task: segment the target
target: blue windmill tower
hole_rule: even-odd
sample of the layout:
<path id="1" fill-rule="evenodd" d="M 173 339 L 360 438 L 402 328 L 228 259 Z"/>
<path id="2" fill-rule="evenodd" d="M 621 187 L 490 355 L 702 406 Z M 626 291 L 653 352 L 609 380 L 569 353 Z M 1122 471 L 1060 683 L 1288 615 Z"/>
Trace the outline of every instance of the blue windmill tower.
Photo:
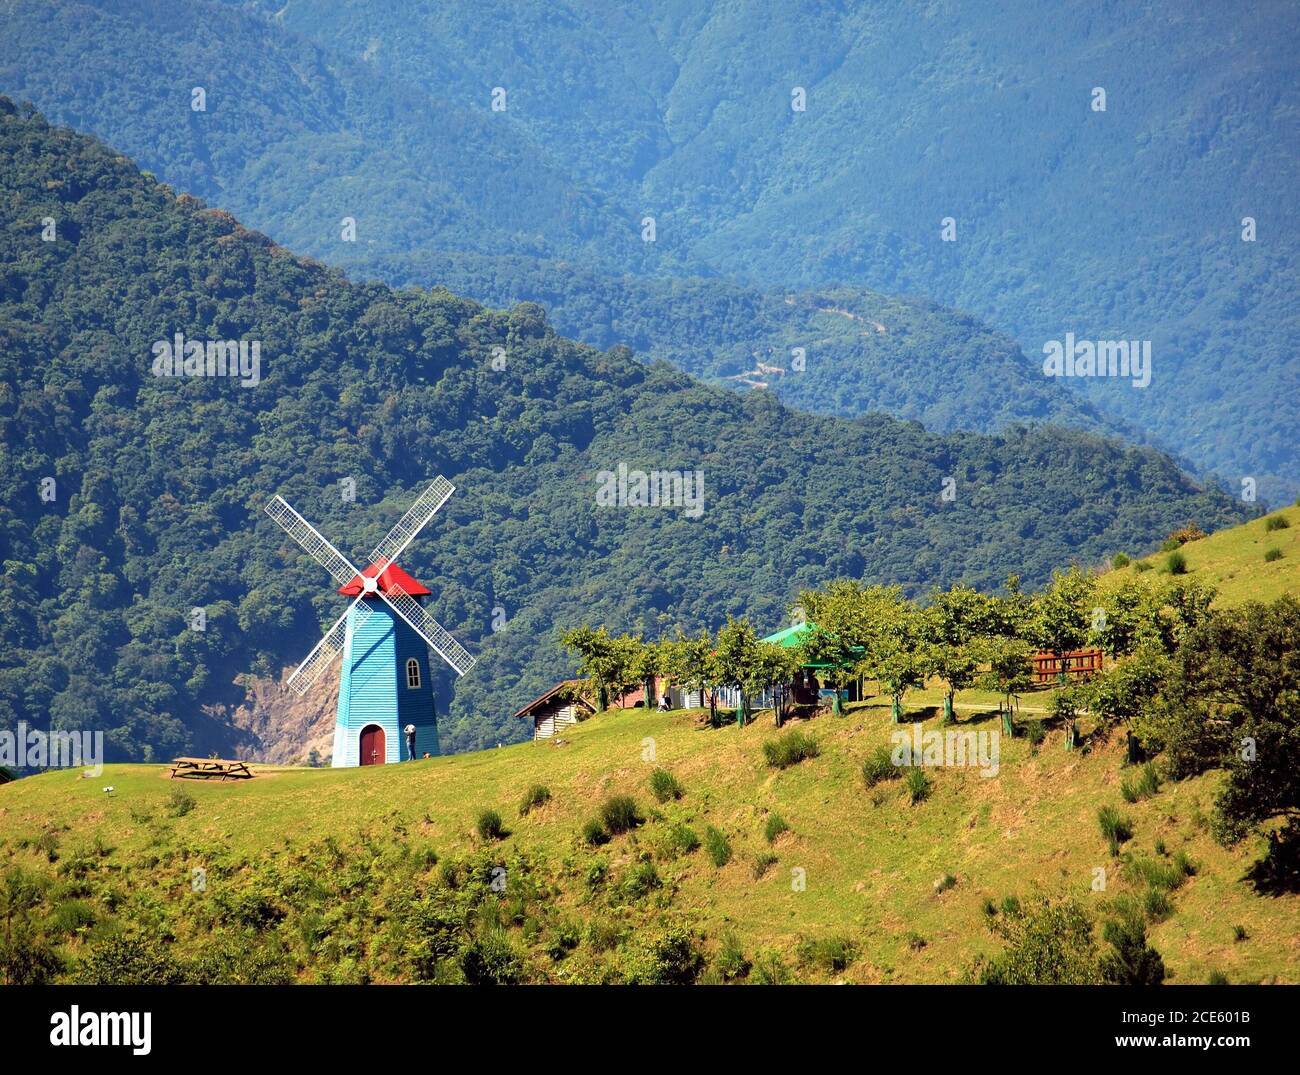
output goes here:
<path id="1" fill-rule="evenodd" d="M 338 593 L 355 598 L 287 682 L 290 690 L 303 695 L 341 652 L 343 663 L 334 738 L 333 767 L 388 763 L 440 753 L 428 651 L 434 651 L 461 676 L 475 661 L 418 601 L 431 592 L 408 574 L 395 561 L 455 490 L 452 485 L 439 475 L 374 550 L 364 571 L 357 568 L 277 494 L 264 510 L 340 583 Z"/>

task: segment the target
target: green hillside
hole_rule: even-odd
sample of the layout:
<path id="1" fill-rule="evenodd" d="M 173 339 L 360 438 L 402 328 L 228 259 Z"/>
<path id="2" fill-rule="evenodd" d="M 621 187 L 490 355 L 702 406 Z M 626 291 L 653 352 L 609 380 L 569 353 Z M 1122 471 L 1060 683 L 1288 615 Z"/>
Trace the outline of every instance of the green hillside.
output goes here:
<path id="1" fill-rule="evenodd" d="M 1005 965 L 1010 948 L 998 929 L 1027 917 L 1109 946 L 1115 921 L 1140 921 L 1167 982 L 1300 982 L 1300 879 L 1269 835 L 1298 810 L 1293 776 L 1300 608 L 1288 583 L 1265 629 L 1233 596 L 1208 618 L 1172 636 L 1171 660 L 1150 712 L 1190 716 L 1152 723 L 1147 765 L 1127 762 L 1123 722 L 1083 715 L 1072 750 L 1056 717 L 1056 696 L 1075 689 L 1031 689 L 1022 695 L 1013 736 L 977 763 L 881 772 L 875 757 L 901 726 L 891 723 L 887 697 L 850 704 L 841 717 L 824 711 L 775 727 L 770 709 L 746 725 L 709 722 L 707 712 L 608 709 L 562 731 L 562 738 L 441 758 L 347 770 L 255 766 L 252 780 L 214 783 L 171 779 L 165 765 L 109 765 L 99 774 L 53 771 L 0 786 L 0 897 L 8 917 L 0 977 L 81 982 L 953 982 Z M 1225 724 L 1281 750 L 1277 763 L 1250 774 L 1213 752 Z M 996 734 L 995 695 L 972 689 L 958 693 L 956 734 Z M 1204 571 L 1255 540 L 1259 520 L 1190 544 L 1202 546 Z M 936 731 L 939 691 L 909 694 L 901 730 Z M 1035 981 L 1077 980 L 1050 949 L 1027 949 Z M 1244 560 L 1223 578 L 1243 585 L 1251 575 L 1267 579 L 1256 595 L 1274 593 L 1263 559 Z M 1225 838 L 1223 806 L 1236 794 L 1240 831 Z M 1273 636 L 1242 649 L 1239 628 L 1250 621 Z M 792 737 L 805 743 L 781 768 L 769 754 Z M 1034 907 L 1066 909 L 1075 917 L 1033 919 Z M 1099 816 L 1110 811 L 1118 836 L 1110 847 Z M 1198 678 L 1224 656 L 1226 679 Z"/>
<path id="2" fill-rule="evenodd" d="M 1148 547 L 1189 519 L 1210 530 L 1248 517 L 1248 507 L 1186 476 L 1168 456 L 1079 431 L 1014 426 L 999 435 L 939 434 L 883 415 L 851 420 L 804 415 L 761 393 L 744 396 L 701 384 L 664 363 L 640 364 L 619 346 L 603 352 L 558 336 L 534 303 L 494 311 L 446 292 L 357 284 L 246 229 L 229 214 L 157 182 L 115 151 L 0 99 L 0 201 L 7 223 L 0 238 L 0 722 L 104 730 L 114 761 L 213 751 L 268 756 L 263 732 L 237 721 L 254 677 L 267 697 L 284 698 L 275 681 L 302 658 L 342 609 L 332 586 L 261 511 L 280 492 L 347 552 L 372 547 L 434 474 L 445 474 L 459 490 L 404 563 L 434 594 L 430 612 L 481 659 L 467 678 L 437 685 L 447 744 L 456 750 L 491 745 L 521 734 L 507 715 L 572 668 L 555 643 L 555 631 L 589 619 L 656 637 L 745 615 L 758 625 L 782 623 L 798 590 L 840 576 L 901 583 L 912 593 L 960 579 L 992 589 L 1013 572 L 1035 585 L 1059 565 Z M 597 476 L 619 469 L 702 471 L 705 497 L 698 510 L 600 507 Z M 259 342 L 258 380 L 153 376 L 155 347 L 181 333 L 190 340 Z M 206 610 L 206 630 L 192 629 L 193 608 Z"/>
<path id="3" fill-rule="evenodd" d="M 0 861 L 47 879 L 45 912 L 69 925 L 60 937 L 75 978 L 161 974 L 155 957 L 212 933 L 233 938 L 256 926 L 260 938 L 243 963 L 206 971 L 219 980 L 407 980 L 457 976 L 453 966 L 435 969 L 430 950 L 453 958 L 468 942 L 488 948 L 506 977 L 539 981 L 662 980 L 684 935 L 719 975 L 729 944 L 753 964 L 748 980 L 950 982 L 999 945 L 987 927 L 986 900 L 1030 899 L 1036 890 L 1075 895 L 1097 916 L 1125 893 L 1142 893 L 1132 863 L 1188 854 L 1196 872 L 1172 893 L 1173 913 L 1149 933 L 1174 983 L 1204 983 L 1214 971 L 1234 982 L 1300 981 L 1300 956 L 1294 930 L 1300 896 L 1257 896 L 1242 877 L 1264 841 L 1225 850 L 1206 831 L 1218 773 L 1182 781 L 1131 807 L 1120 799 L 1122 746 L 1109 741 L 1084 754 L 1064 752 L 1055 732 L 1035 751 L 1021 738 L 1005 746 L 995 780 L 969 770 L 937 770 L 930 798 L 912 806 L 898 781 L 865 791 L 859 766 L 893 729 L 884 702 L 806 724 L 821 755 L 783 772 L 765 767 L 761 745 L 779 734 L 768 719 L 744 728 L 702 729 L 698 713 L 605 712 L 566 732 L 564 746 L 525 744 L 425 762 L 357 770 L 268 770 L 246 784 L 175 784 L 157 766 L 111 766 L 94 780 L 57 772 L 0 788 Z M 597 849 L 585 844 L 580 829 L 615 793 L 633 796 L 647 823 Z M 1100 803 L 1122 807 L 1135 832 L 1121 860 L 1111 859 L 1094 820 Z M 118 929 L 146 925 L 158 939 L 80 964 Z M 715 867 L 707 846 L 683 851 L 681 825 L 703 840 L 713 825 L 730 845 L 730 862 Z M 647 788 L 654 768 L 668 769 L 685 789 L 682 798 L 660 806 Z M 482 809 L 498 810 L 510 835 L 498 842 L 476 835 Z M 533 783 L 549 789 L 549 803 L 521 817 L 519 803 Z M 764 829 L 775 815 L 789 826 L 769 844 Z M 506 869 L 503 894 L 489 887 L 495 866 Z M 829 962 L 838 944 L 852 953 L 843 969 Z M 1107 870 L 1106 892 L 1091 891 L 1097 867 Z M 194 869 L 205 870 L 206 891 L 193 892 Z M 55 909 L 60 899 L 75 900 L 76 912 Z"/>
<path id="4" fill-rule="evenodd" d="M 1217 592 L 1216 603 L 1221 606 L 1238 605 L 1246 601 L 1270 601 L 1284 594 L 1300 594 L 1300 506 L 1291 506 L 1246 524 L 1225 529 L 1182 545 L 1178 551 L 1185 563 L 1186 575 L 1212 586 Z M 1150 555 L 1138 561 L 1144 568 L 1131 565 L 1115 571 L 1108 576 L 1117 580 L 1129 578 L 1145 569 L 1168 572 L 1169 552 Z M 1282 555 L 1274 557 L 1272 549 Z"/>
<path id="5" fill-rule="evenodd" d="M 615 277 L 727 276 L 774 295 L 844 287 L 920 295 L 986 319 L 1021 342 L 1032 377 L 1048 339 L 1151 339 L 1154 381 L 1143 391 L 1109 378 L 1077 384 L 1099 408 L 1229 479 L 1256 477 L 1264 500 L 1277 503 L 1298 493 L 1295 410 L 1260 402 L 1296 398 L 1295 211 L 1296 9 L 1284 0 L 1249 5 L 1020 6 L 993 12 L 978 2 L 921 7 L 904 0 L 855 5 L 657 2 L 633 18 L 622 6 L 571 0 L 504 4 L 260 0 L 255 4 L 17 0 L 0 12 L 0 92 L 31 100 L 55 119 L 103 136 L 178 188 L 212 200 L 293 249 L 368 273 L 398 270 L 389 282 L 434 282 L 400 268 L 402 258 L 467 254 L 558 262 Z M 842 392 L 808 393 L 825 412 L 855 414 L 889 402 L 889 392 Z M 921 349 L 924 370 L 908 415 L 931 409 L 926 391 L 943 396 L 942 355 Z M 751 342 L 742 325 L 724 336 L 677 344 L 681 350 L 742 349 Z M 1009 383 L 972 377 L 993 415 L 1016 396 Z M 190 111 L 194 86 L 208 90 L 207 112 Z M 340 241 L 342 218 L 357 220 L 357 242 Z M 656 218 L 655 242 L 641 241 L 641 220 Z M 794 87 L 807 91 L 806 111 L 791 110 Z M 563 327 L 582 336 L 595 327 L 576 317 Z M 492 111 L 493 89 L 507 91 L 505 111 Z M 945 217 L 958 227 L 955 242 L 939 235 Z M 1242 241 L 1245 218 L 1255 221 L 1255 241 Z M 725 311 L 725 292 L 701 308 Z"/>

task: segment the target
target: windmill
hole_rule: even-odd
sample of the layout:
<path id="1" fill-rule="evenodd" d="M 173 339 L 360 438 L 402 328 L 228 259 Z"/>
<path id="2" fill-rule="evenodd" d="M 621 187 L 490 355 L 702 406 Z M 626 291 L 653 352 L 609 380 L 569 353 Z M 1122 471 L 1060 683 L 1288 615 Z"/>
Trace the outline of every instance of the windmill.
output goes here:
<path id="1" fill-rule="evenodd" d="M 341 653 L 343 662 L 334 739 L 333 767 L 386 763 L 440 752 L 428 652 L 433 649 L 459 676 L 467 672 L 475 660 L 418 602 L 432 592 L 406 573 L 395 561 L 455 490 L 451 483 L 439 475 L 369 555 L 369 566 L 360 571 L 278 494 L 266 506 L 265 511 L 336 580 L 341 594 L 355 598 L 288 680 L 288 688 L 302 696 Z M 413 750 L 403 730 L 412 724 L 416 728 Z"/>

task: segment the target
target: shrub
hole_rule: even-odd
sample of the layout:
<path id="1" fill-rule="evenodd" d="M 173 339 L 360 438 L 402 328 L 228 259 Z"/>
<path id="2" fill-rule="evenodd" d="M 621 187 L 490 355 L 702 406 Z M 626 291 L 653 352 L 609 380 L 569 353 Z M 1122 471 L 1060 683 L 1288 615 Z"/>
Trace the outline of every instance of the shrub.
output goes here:
<path id="1" fill-rule="evenodd" d="M 720 978 L 724 981 L 732 981 L 742 978 L 750 971 L 751 962 L 746 958 L 734 931 L 728 929 L 721 937 L 719 951 L 714 964 Z"/>
<path id="2" fill-rule="evenodd" d="M 481 838 L 487 840 L 501 840 L 507 835 L 500 814 L 493 810 L 486 809 L 479 812 L 476 822 L 476 831 Z"/>
<path id="3" fill-rule="evenodd" d="M 725 866 L 732 858 L 732 848 L 724 833 L 710 824 L 705 830 L 704 842 L 706 851 L 714 865 L 719 868 Z"/>
<path id="4" fill-rule="evenodd" d="M 1104 805 L 1098 812 L 1098 823 L 1103 836 L 1107 842 L 1112 856 L 1118 855 L 1119 846 L 1132 837 L 1132 824 L 1113 807 Z"/>
<path id="5" fill-rule="evenodd" d="M 1144 560 L 1139 560 L 1134 563 L 1135 572 L 1136 571 L 1140 573 L 1152 570 L 1152 565 L 1148 562 Z"/>
<path id="6" fill-rule="evenodd" d="M 1173 575 L 1181 575 L 1187 573 L 1187 564 L 1185 555 L 1180 551 L 1174 551 L 1169 554 L 1165 562 L 1165 569 L 1168 574 Z"/>
<path id="7" fill-rule="evenodd" d="M 551 793 L 545 785 L 534 784 L 529 787 L 522 800 L 519 807 L 519 814 L 524 817 L 533 810 L 539 808 L 549 802 L 551 798 Z"/>
<path id="8" fill-rule="evenodd" d="M 1273 515 L 1265 518 L 1265 531 L 1270 532 L 1288 528 L 1290 524 L 1284 515 Z"/>
<path id="9" fill-rule="evenodd" d="M 600 819 L 609 835 L 619 835 L 630 831 L 643 823 L 644 819 L 641 815 L 634 800 L 628 796 L 619 795 L 608 798 L 602 805 L 600 811 Z"/>
<path id="10" fill-rule="evenodd" d="M 891 750 L 887 747 L 882 746 L 862 763 L 862 775 L 865 786 L 871 788 L 884 781 L 895 779 L 901 776 L 900 768 L 894 764 Z"/>
<path id="11" fill-rule="evenodd" d="M 624 935 L 620 926 L 611 923 L 593 919 L 589 921 L 585 933 L 585 943 L 594 952 L 601 952 L 613 950 L 622 942 Z"/>
<path id="12" fill-rule="evenodd" d="M 1207 984 L 1212 985 L 1225 986 L 1230 984 L 1228 978 L 1221 971 L 1212 971 L 1207 980 Z"/>
<path id="13" fill-rule="evenodd" d="M 1122 552 L 1118 552 L 1112 557 L 1111 564 L 1114 569 L 1120 569 L 1127 566 L 1131 563 L 1130 557 Z"/>
<path id="14" fill-rule="evenodd" d="M 1031 719 L 1023 725 L 1026 738 L 1032 747 L 1037 748 L 1044 740 L 1046 736 L 1046 730 L 1042 721 L 1038 719 Z"/>
<path id="15" fill-rule="evenodd" d="M 672 774 L 666 770 L 658 768 L 651 773 L 650 780 L 650 789 L 657 800 L 662 803 L 683 798 L 684 788 Z"/>
<path id="16" fill-rule="evenodd" d="M 662 881 L 653 864 L 647 861 L 638 863 L 629 869 L 620 886 L 623 893 L 629 898 L 634 900 L 642 898 L 655 889 L 661 887 Z"/>
<path id="17" fill-rule="evenodd" d="M 700 838 L 693 829 L 686 825 L 678 823 L 670 827 L 664 835 L 664 848 L 670 857 L 674 857 L 692 852 L 700 847 Z"/>
<path id="18" fill-rule="evenodd" d="M 956 877 L 950 873 L 945 873 L 942 877 L 935 882 L 933 887 L 935 894 L 940 894 L 954 887 L 957 883 Z"/>
<path id="19" fill-rule="evenodd" d="M 1248 933 L 1244 926 L 1240 924 L 1235 925 L 1233 930 L 1234 938 L 1234 943 L 1239 943 L 1248 939 Z"/>
<path id="20" fill-rule="evenodd" d="M 763 744 L 763 750 L 768 767 L 784 769 L 819 755 L 820 749 L 812 737 L 799 730 L 795 729 L 773 740 L 769 740 Z"/>
<path id="21" fill-rule="evenodd" d="M 196 807 L 197 803 L 194 797 L 185 789 L 181 787 L 174 787 L 167 799 L 168 812 L 171 816 L 179 818 L 188 814 Z"/>
<path id="22" fill-rule="evenodd" d="M 1188 523 L 1185 527 L 1173 532 L 1170 536 L 1170 541 L 1176 542 L 1180 546 L 1193 541 L 1201 540 L 1207 536 L 1203 530 L 1198 526 L 1192 523 Z"/>
<path id="23" fill-rule="evenodd" d="M 914 767 L 908 770 L 905 786 L 911 805 L 917 805 L 929 797 L 933 785 L 929 777 L 922 769 Z"/>
<path id="24" fill-rule="evenodd" d="M 624 961 L 624 978 L 630 984 L 655 984 L 678 985 L 693 984 L 704 965 L 704 957 L 691 933 L 680 927 L 672 927 L 664 931 L 642 937 Z"/>
<path id="25" fill-rule="evenodd" d="M 1282 558 L 1283 554 L 1281 549 L 1275 547 L 1267 550 L 1264 554 L 1264 562 L 1269 563 L 1274 562 Z"/>
<path id="26" fill-rule="evenodd" d="M 856 946 L 850 938 L 842 935 L 837 935 L 815 940 L 805 939 L 799 942 L 796 952 L 799 959 L 804 965 L 815 966 L 828 972 L 837 973 L 847 968 L 856 956 Z"/>
<path id="27" fill-rule="evenodd" d="M 591 846 L 599 846 L 608 842 L 610 838 L 601 822 L 594 818 L 587 821 L 582 828 L 582 837 L 585 843 Z"/>
<path id="28" fill-rule="evenodd" d="M 772 813 L 768 818 L 765 825 L 764 834 L 766 841 L 770 844 L 774 843 L 779 836 L 786 832 L 790 831 L 789 827 L 785 820 L 778 814 Z"/>
<path id="29" fill-rule="evenodd" d="M 576 924 L 567 919 L 562 919 L 556 922 L 551 935 L 545 946 L 546 953 L 553 962 L 560 962 L 581 943 L 581 934 Z"/>
<path id="30" fill-rule="evenodd" d="M 1154 887 L 1147 890 L 1143 902 L 1143 910 L 1150 922 L 1159 922 L 1169 917 L 1173 912 L 1172 903 L 1165 891 Z"/>
<path id="31" fill-rule="evenodd" d="M 1152 796 L 1158 792 L 1160 785 L 1160 779 L 1153 763 L 1147 762 L 1143 766 L 1135 782 L 1124 780 L 1121 785 L 1121 793 L 1126 802 L 1134 803 Z"/>
<path id="32" fill-rule="evenodd" d="M 905 937 L 905 941 L 908 947 L 911 951 L 919 951 L 926 947 L 927 941 L 918 933 L 914 931 L 909 931 Z"/>
<path id="33" fill-rule="evenodd" d="M 588 889 L 593 892 L 603 886 L 608 876 L 609 866 L 607 861 L 603 859 L 597 859 L 590 864 L 585 875 L 585 882 Z"/>
<path id="34" fill-rule="evenodd" d="M 506 932 L 498 927 L 483 931 L 483 935 L 470 943 L 461 954 L 460 965 L 466 982 L 473 985 L 486 984 L 510 985 L 519 983 L 523 976 L 523 961 L 512 945 Z"/>
<path id="35" fill-rule="evenodd" d="M 988 921 L 992 931 L 1007 943 L 1006 949 L 989 959 L 977 960 L 969 977 L 983 985 L 1078 985 L 1101 984 L 1103 980 L 1093 938 L 1093 922 L 1080 902 L 1072 899 L 1051 899 L 1040 896 Z"/>
<path id="36" fill-rule="evenodd" d="M 1103 937 L 1114 949 L 1101 960 L 1101 972 L 1105 981 L 1111 984 L 1139 986 L 1159 985 L 1165 978 L 1165 967 L 1162 958 L 1156 950 L 1148 945 L 1145 924 L 1139 915 L 1129 914 L 1106 922 L 1103 928 Z"/>
<path id="37" fill-rule="evenodd" d="M 788 983 L 790 979 L 790 972 L 786 965 L 776 953 L 764 951 L 758 954 L 753 963 L 749 977 L 750 982 L 761 985 L 779 985 Z"/>
<path id="38" fill-rule="evenodd" d="M 996 916 L 998 912 L 995 902 L 990 898 L 986 897 L 982 905 L 982 909 L 985 916 L 991 918 Z"/>

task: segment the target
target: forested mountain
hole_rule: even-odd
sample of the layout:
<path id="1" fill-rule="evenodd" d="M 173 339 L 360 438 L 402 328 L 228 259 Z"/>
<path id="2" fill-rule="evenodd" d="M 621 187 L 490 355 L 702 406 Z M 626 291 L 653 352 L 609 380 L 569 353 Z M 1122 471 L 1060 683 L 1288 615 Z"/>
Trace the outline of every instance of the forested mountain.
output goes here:
<path id="1" fill-rule="evenodd" d="M 574 264 L 519 257 L 417 253 L 370 260 L 363 268 L 394 284 L 427 286 L 434 281 L 491 305 L 508 306 L 524 300 L 542 304 L 558 331 L 603 348 L 625 343 L 642 359 L 664 359 L 698 377 L 745 391 L 769 391 L 798 408 L 820 413 L 847 414 L 881 411 L 922 422 L 928 429 L 994 431 L 1011 422 L 1051 422 L 1143 440 L 1142 431 L 1106 416 L 1059 380 L 1046 379 L 1013 340 L 971 317 L 925 301 L 883 295 L 858 288 L 823 288 L 813 292 L 766 290 L 713 278 L 658 278 L 604 275 Z"/>
<path id="2" fill-rule="evenodd" d="M 101 134 L 177 186 L 209 198 L 293 248 L 397 282 L 436 283 L 421 267 L 442 265 L 448 281 L 481 275 L 483 262 L 459 263 L 465 253 L 492 257 L 505 294 L 530 296 L 538 272 L 650 277 L 727 276 L 761 291 L 769 308 L 793 293 L 834 289 L 913 293 L 971 312 L 1016 336 L 1026 355 L 1012 384 L 981 363 L 962 390 L 984 388 L 953 421 L 1016 413 L 1022 383 L 1041 377 L 1042 344 L 1062 338 L 1151 340 L 1154 378 L 1145 390 L 1108 378 L 1041 384 L 1023 413 L 1077 420 L 1056 402 L 1062 391 L 1081 391 L 1108 413 L 1233 481 L 1253 476 L 1266 499 L 1294 496 L 1300 426 L 1293 409 L 1260 404 L 1300 396 L 1295 360 L 1300 331 L 1290 299 L 1296 288 L 1297 8 L 1279 0 L 1249 6 L 1076 4 L 996 10 L 974 3 L 666 3 L 520 2 L 494 8 L 467 2 L 280 0 L 191 3 L 15 0 L 0 17 L 0 91 L 32 100 L 56 119 Z M 799 404 L 846 415 L 895 404 L 899 388 L 872 377 L 870 356 L 842 346 L 779 389 Z M 943 425 L 948 419 L 934 403 L 949 371 L 937 327 L 908 344 L 914 390 L 896 409 Z M 720 356 L 715 373 L 769 342 L 742 330 L 679 347 L 673 359 L 704 373 L 699 354 Z M 689 285 L 703 324 L 724 326 L 731 298 L 725 289 Z M 599 335 L 575 300 L 562 328 L 590 339 Z M 659 316 L 653 302 L 612 319 L 636 323 Z M 340 241 L 342 217 L 357 220 L 356 243 Z M 194 86 L 206 88 L 206 112 L 190 111 Z M 644 217 L 655 217 L 655 242 L 643 242 Z M 791 109 L 794 89 L 806 91 L 806 111 Z M 942 241 L 943 219 L 952 217 L 956 241 Z M 491 110 L 496 89 L 505 90 L 505 111 Z M 798 317 L 775 334 L 800 333 Z M 632 287 L 618 301 L 647 297 Z"/>
<path id="3" fill-rule="evenodd" d="M 603 351 L 556 336 L 536 304 L 494 311 L 446 292 L 350 283 L 339 271 L 295 256 L 226 214 L 144 175 L 116 151 L 0 100 L 0 560 L 0 718 L 107 730 L 113 756 L 136 758 L 196 749 L 257 749 L 228 721 L 245 694 L 237 675 L 275 676 L 303 656 L 342 604 L 317 565 L 289 543 L 260 509 L 279 491 L 348 553 L 371 547 L 433 474 L 445 473 L 459 489 L 403 563 L 433 591 L 431 611 L 481 659 L 454 692 L 447 742 L 460 749 L 520 735 L 506 714 L 568 668 L 553 632 L 585 619 L 654 635 L 739 614 L 777 626 L 798 589 L 841 575 L 904 583 L 911 590 L 960 578 L 989 588 L 1013 570 L 1034 583 L 1063 563 L 1144 548 L 1189 519 L 1208 529 L 1244 517 L 1244 506 L 1191 480 L 1162 453 L 1055 427 L 941 435 L 884 415 L 842 420 L 790 411 L 762 392 L 745 396 L 700 384 L 664 363 L 639 364 L 620 346 Z M 703 471 L 703 510 L 597 506 L 598 474 L 620 467 Z M 189 340 L 258 342 L 257 377 L 155 377 L 158 345 L 182 333 Z M 206 631 L 191 630 L 193 608 L 206 609 Z M 343 499 L 340 481 L 355 479 L 356 501 Z"/>

